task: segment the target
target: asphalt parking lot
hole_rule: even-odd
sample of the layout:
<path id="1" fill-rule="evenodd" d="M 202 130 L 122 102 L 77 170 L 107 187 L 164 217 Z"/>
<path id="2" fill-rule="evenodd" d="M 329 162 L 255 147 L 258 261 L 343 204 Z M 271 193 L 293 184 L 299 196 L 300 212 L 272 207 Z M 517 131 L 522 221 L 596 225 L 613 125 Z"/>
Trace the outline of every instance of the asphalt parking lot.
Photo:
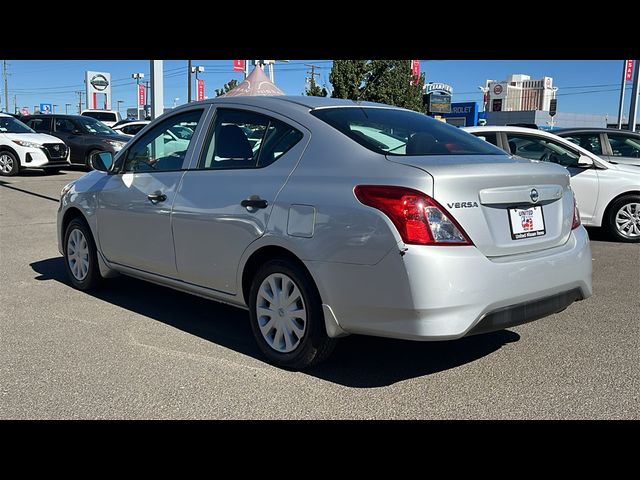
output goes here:
<path id="1" fill-rule="evenodd" d="M 68 286 L 62 258 L 57 250 L 55 215 L 62 186 L 83 172 L 67 171 L 55 176 L 30 171 L 19 177 L 0 177 L 0 419 L 471 419 L 640 419 L 640 245 L 608 242 L 597 229 L 591 232 L 594 270 L 594 296 L 554 316 L 505 331 L 445 343 L 419 343 L 355 336 L 344 338 L 329 361 L 307 372 L 289 372 L 265 364 L 251 336 L 247 312 L 122 276 L 110 281 L 103 290 L 87 295 Z"/>

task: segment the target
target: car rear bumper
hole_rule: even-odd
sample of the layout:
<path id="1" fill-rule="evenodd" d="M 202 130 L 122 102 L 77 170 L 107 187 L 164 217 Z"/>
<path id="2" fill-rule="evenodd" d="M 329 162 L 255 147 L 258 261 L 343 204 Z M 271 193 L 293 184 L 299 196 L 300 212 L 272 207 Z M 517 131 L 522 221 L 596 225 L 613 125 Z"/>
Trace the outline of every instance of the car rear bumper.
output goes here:
<path id="1" fill-rule="evenodd" d="M 591 271 L 591 253 L 587 234 L 583 226 L 573 231 L 565 245 L 540 252 L 490 259 L 481 254 L 475 247 L 433 247 L 411 246 L 402 255 L 399 249 L 393 249 L 378 264 L 371 266 L 317 262 L 305 262 L 316 280 L 323 302 L 330 307 L 340 328 L 346 332 L 414 340 L 447 340 L 521 324 L 558 312 L 577 300 L 587 298 L 592 294 Z"/>

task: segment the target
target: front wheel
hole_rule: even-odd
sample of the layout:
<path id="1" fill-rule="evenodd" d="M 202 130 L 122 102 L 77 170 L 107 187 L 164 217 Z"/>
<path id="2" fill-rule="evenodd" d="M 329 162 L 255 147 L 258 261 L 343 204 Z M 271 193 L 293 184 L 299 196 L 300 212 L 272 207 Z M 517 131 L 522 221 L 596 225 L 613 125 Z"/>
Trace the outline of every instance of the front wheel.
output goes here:
<path id="1" fill-rule="evenodd" d="M 102 278 L 99 272 L 96 247 L 90 229 L 84 220 L 80 218 L 75 218 L 70 222 L 65 231 L 64 244 L 64 254 L 66 271 L 71 284 L 76 288 L 80 290 L 87 291 L 96 288 L 100 283 Z"/>
<path id="2" fill-rule="evenodd" d="M 607 228 L 611 236 L 618 241 L 634 243 L 640 242 L 640 195 L 627 195 L 614 201 L 608 209 Z"/>
<path id="3" fill-rule="evenodd" d="M 19 173 L 19 161 L 17 157 L 12 152 L 4 151 L 0 153 L 0 175 L 5 176 L 13 176 Z"/>
<path id="4" fill-rule="evenodd" d="M 283 259 L 276 259 L 267 262 L 257 273 L 251 285 L 249 302 L 252 331 L 260 349 L 270 362 L 278 366 L 298 370 L 319 363 L 328 357 L 338 341 L 327 336 L 320 297 L 313 281 L 305 270 L 293 262 Z"/>

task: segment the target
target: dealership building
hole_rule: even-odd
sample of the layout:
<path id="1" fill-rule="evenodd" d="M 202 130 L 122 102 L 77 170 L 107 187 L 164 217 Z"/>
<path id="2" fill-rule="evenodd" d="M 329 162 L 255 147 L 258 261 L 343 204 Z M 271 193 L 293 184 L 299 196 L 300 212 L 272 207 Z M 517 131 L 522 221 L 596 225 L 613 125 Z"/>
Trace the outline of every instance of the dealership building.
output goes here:
<path id="1" fill-rule="evenodd" d="M 513 74 L 508 76 L 506 80 L 501 81 L 495 80 L 487 80 L 485 83 L 485 110 L 489 112 L 508 111 L 529 111 L 534 110 L 549 111 L 550 107 L 551 99 L 555 98 L 557 88 L 553 86 L 553 77 L 544 77 L 538 80 L 532 80 L 530 76 L 522 74 Z"/>

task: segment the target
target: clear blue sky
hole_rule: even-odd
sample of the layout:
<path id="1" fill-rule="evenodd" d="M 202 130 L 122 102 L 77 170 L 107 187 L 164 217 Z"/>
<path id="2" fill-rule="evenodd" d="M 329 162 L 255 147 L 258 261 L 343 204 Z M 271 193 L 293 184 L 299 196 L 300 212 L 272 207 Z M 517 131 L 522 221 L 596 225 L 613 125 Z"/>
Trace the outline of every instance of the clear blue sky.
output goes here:
<path id="1" fill-rule="evenodd" d="M 486 79 L 503 80 L 510 73 L 528 74 L 535 79 L 545 76 L 553 77 L 555 86 L 559 87 L 558 96 L 558 111 L 617 115 L 620 82 L 623 60 L 591 60 L 587 61 L 563 60 L 536 61 L 498 60 L 485 61 L 481 60 L 421 60 L 421 71 L 426 73 L 427 81 L 445 82 L 453 86 L 453 102 L 481 101 L 481 93 L 477 87 L 484 84 Z M 27 60 L 11 60 L 8 67 L 9 79 L 10 107 L 13 112 L 13 95 L 17 96 L 18 107 L 28 106 L 31 112 L 38 103 L 52 103 L 58 105 L 56 111 L 63 112 L 65 103 L 70 103 L 69 112 L 76 113 L 78 100 L 75 90 L 83 90 L 84 70 L 90 70 L 111 72 L 112 79 L 113 107 L 116 100 L 123 100 L 122 113 L 135 106 L 135 82 L 131 77 L 131 73 L 144 72 L 147 80 L 149 76 L 149 60 L 143 60 Z M 275 83 L 288 94 L 297 95 L 305 90 L 306 63 L 313 63 L 321 66 L 319 84 L 327 84 L 332 60 L 292 60 L 288 63 L 277 63 L 275 69 Z M 179 98 L 177 104 L 185 103 L 187 98 L 186 75 L 186 61 L 169 60 L 164 62 L 165 82 L 164 100 L 167 107 L 173 106 L 174 98 Z M 205 81 L 205 94 L 209 97 L 215 97 L 214 90 L 233 78 L 240 80 L 244 77 L 240 72 L 232 72 L 232 60 L 194 60 L 193 65 L 204 65 L 205 71 L 201 76 Z M 0 88 L 3 92 L 0 103 L 4 109 L 4 85 L 0 82 Z M 625 114 L 628 110 L 630 90 L 627 91 Z"/>

